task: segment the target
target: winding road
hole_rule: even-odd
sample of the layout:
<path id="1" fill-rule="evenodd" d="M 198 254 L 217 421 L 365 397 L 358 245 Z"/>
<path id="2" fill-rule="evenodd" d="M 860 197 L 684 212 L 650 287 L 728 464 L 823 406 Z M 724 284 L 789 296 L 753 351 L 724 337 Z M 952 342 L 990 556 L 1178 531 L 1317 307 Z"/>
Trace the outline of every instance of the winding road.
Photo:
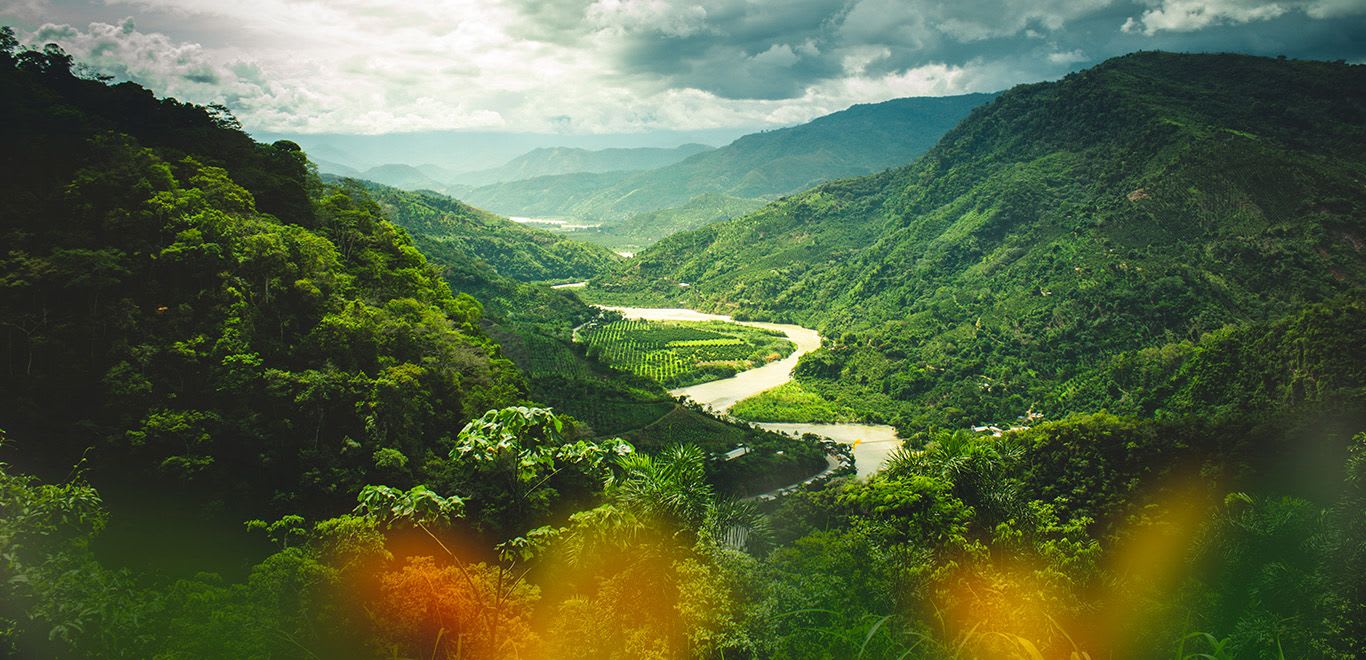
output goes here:
<path id="1" fill-rule="evenodd" d="M 815 330 L 797 325 L 736 320 L 729 316 L 704 313 L 682 308 L 647 308 L 599 306 L 604 309 L 620 313 L 624 318 L 659 321 L 722 321 L 783 332 L 797 347 L 788 357 L 760 367 L 739 373 L 732 377 L 672 390 L 671 395 L 687 397 L 718 414 L 728 414 L 732 406 L 737 402 L 791 381 L 793 370 L 801 356 L 819 348 L 822 339 Z M 863 478 L 881 468 L 892 451 L 900 444 L 894 428 L 887 425 L 840 423 L 823 424 L 758 422 L 753 424 L 771 431 L 792 435 L 812 433 L 852 446 L 858 478 Z"/>

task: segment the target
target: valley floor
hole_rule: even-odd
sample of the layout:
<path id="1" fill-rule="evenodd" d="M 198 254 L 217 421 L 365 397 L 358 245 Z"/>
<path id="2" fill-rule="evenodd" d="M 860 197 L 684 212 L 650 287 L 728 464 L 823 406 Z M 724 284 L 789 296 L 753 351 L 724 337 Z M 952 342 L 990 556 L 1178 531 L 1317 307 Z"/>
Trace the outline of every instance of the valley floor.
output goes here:
<path id="1" fill-rule="evenodd" d="M 721 321 L 782 332 L 796 345 L 796 349 L 785 358 L 757 368 L 741 372 L 732 377 L 671 390 L 670 394 L 689 398 L 716 414 L 726 415 L 736 403 L 792 381 L 793 371 L 802 356 L 819 348 L 822 341 L 817 331 L 797 325 L 749 321 L 738 321 L 729 316 L 705 313 L 683 308 L 653 308 L 602 306 L 607 310 L 619 313 L 626 319 L 657 321 Z M 887 425 L 847 423 L 817 424 L 782 422 L 762 422 L 754 424 L 764 429 L 788 435 L 813 434 L 849 445 L 853 448 L 858 477 L 862 478 L 877 471 L 900 442 L 895 429 Z"/>

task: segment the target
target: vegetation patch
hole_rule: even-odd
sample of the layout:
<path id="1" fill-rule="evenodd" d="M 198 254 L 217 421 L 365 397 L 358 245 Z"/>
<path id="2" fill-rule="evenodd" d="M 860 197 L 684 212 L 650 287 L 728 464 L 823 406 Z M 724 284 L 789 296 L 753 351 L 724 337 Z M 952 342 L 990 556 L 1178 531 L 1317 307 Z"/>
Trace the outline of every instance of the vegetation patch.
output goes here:
<path id="1" fill-rule="evenodd" d="M 749 421 L 760 422 L 834 423 L 859 421 L 858 415 L 849 407 L 833 402 L 806 388 L 796 381 L 792 381 L 736 403 L 730 411 L 733 416 Z"/>
<path id="2" fill-rule="evenodd" d="M 588 353 L 615 367 L 652 379 L 667 387 L 682 387 L 724 378 L 787 356 L 796 347 L 779 332 L 724 322 L 659 322 L 636 320 L 615 320 L 591 323 L 580 330 L 579 340 L 588 346 Z"/>

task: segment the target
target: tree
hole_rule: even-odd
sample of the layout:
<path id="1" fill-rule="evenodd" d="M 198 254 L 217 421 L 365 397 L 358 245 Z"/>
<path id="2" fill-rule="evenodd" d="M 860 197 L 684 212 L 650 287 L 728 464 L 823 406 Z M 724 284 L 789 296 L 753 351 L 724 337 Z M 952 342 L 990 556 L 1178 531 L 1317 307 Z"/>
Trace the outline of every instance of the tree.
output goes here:
<path id="1" fill-rule="evenodd" d="M 517 535 L 546 513 L 558 494 L 551 484 L 561 483 L 569 486 L 592 487 L 606 477 L 613 460 L 634 454 L 634 447 L 620 439 L 570 441 L 566 436 L 566 421 L 549 409 L 518 406 L 489 411 L 463 428 L 449 456 L 453 461 L 469 470 L 466 480 L 472 490 L 470 500 L 479 504 L 478 520 L 485 528 L 496 531 L 500 538 Z"/>

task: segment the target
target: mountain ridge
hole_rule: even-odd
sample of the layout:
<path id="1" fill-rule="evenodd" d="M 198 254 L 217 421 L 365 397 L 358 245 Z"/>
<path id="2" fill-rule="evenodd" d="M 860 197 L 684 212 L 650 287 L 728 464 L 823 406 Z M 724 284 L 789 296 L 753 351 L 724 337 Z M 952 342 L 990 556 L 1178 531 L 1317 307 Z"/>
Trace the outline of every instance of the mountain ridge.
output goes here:
<path id="1" fill-rule="evenodd" d="M 801 125 L 746 135 L 723 147 L 697 154 L 673 165 L 630 175 L 595 180 L 569 175 L 479 187 L 463 192 L 464 197 L 477 205 L 516 215 L 556 215 L 596 221 L 618 220 L 634 214 L 681 206 L 700 194 L 715 193 L 744 198 L 772 197 L 797 191 L 825 180 L 869 173 L 911 161 L 955 125 L 972 108 L 993 98 L 994 94 L 973 94 L 947 97 L 914 97 L 856 106 L 818 118 Z"/>
<path id="2" fill-rule="evenodd" d="M 907 425 L 923 422 L 970 424 L 1022 415 L 1064 376 L 1113 351 L 1136 349 L 1169 336 L 1194 336 L 1239 321 L 1270 318 L 1361 286 L 1366 272 L 1360 253 L 1366 172 L 1366 67 L 1321 62 L 1288 62 L 1244 56 L 1143 53 L 1112 60 L 1057 82 L 1018 86 L 975 111 L 916 163 L 875 175 L 833 182 L 771 204 L 750 215 L 665 239 L 646 251 L 594 296 L 650 298 L 710 310 L 818 324 L 833 340 L 799 366 L 799 376 L 827 396 L 861 403 L 861 413 Z"/>
<path id="3" fill-rule="evenodd" d="M 448 184 L 473 187 L 545 176 L 582 173 L 624 172 L 653 169 L 669 165 L 714 148 L 705 144 L 690 143 L 671 148 L 651 147 L 588 149 L 573 147 L 544 147 L 533 149 L 496 168 L 451 174 L 444 179 Z"/>

